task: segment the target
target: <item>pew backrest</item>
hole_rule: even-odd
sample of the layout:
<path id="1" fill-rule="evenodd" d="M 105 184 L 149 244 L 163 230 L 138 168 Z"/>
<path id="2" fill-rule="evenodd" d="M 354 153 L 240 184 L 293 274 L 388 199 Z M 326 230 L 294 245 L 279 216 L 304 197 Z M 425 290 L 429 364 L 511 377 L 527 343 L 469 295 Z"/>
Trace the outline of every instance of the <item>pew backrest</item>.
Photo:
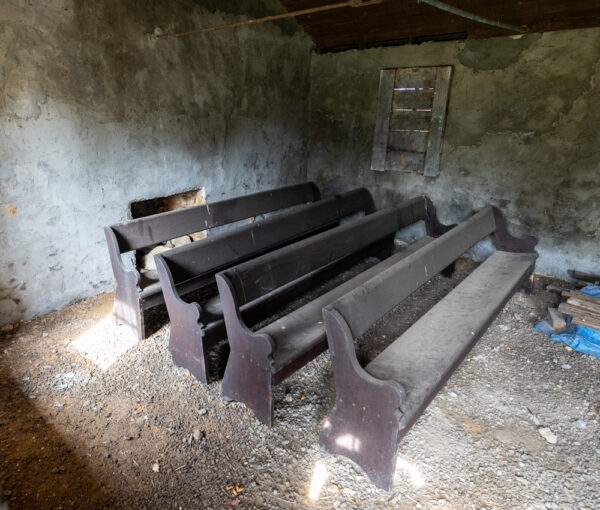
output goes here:
<path id="1" fill-rule="evenodd" d="M 396 208 L 388 208 L 292 244 L 224 271 L 223 274 L 231 284 L 233 293 L 236 297 L 238 306 L 254 300 L 313 271 L 343 258 L 385 238 L 394 235 L 398 227 L 398 214 Z"/>
<path id="2" fill-rule="evenodd" d="M 535 238 L 528 237 L 523 240 L 510 236 L 505 230 L 505 222 L 500 212 L 489 205 L 411 255 L 400 263 L 393 266 L 331 304 L 330 308 L 337 310 L 344 318 L 354 338 L 359 337 L 379 318 L 405 299 L 413 292 L 487 236 L 494 233 L 498 244 L 507 251 L 524 252 L 534 252 Z M 397 281 L 402 281 L 403 285 L 398 285 Z"/>
<path id="3" fill-rule="evenodd" d="M 175 285 L 188 279 L 211 273 L 238 263 L 242 263 L 251 257 L 256 257 L 313 233 L 317 233 L 335 226 L 342 218 L 358 213 L 369 214 L 373 212 L 373 205 L 370 193 L 364 187 L 321 200 L 314 203 L 288 211 L 214 235 L 184 246 L 176 248 L 155 256 L 156 261 L 164 262 Z"/>
<path id="4" fill-rule="evenodd" d="M 319 200 L 321 195 L 318 188 L 313 182 L 308 182 L 233 198 L 197 206 L 157 214 L 110 226 L 117 242 L 119 253 L 123 253 L 147 247 L 185 235 L 229 224 L 263 214 Z"/>

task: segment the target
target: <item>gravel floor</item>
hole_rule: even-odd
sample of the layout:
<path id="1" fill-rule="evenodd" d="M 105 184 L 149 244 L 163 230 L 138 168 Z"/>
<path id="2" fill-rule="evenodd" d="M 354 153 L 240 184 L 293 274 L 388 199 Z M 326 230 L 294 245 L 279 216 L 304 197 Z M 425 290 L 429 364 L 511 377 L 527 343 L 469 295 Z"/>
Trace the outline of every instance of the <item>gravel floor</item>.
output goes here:
<path id="1" fill-rule="evenodd" d="M 185 370 L 172 366 L 168 349 L 168 323 L 156 328 L 155 334 L 142 342 L 133 342 L 110 320 L 111 294 L 100 295 L 2 333 L 0 343 L 0 482 L 9 508 L 149 508 L 156 509 L 227 508 L 358 508 L 600 508 L 599 394 L 600 360 L 578 353 L 532 329 L 532 325 L 558 297 L 544 290 L 549 280 L 538 277 L 533 295 L 516 294 L 400 446 L 395 486 L 390 493 L 376 489 L 357 466 L 345 458 L 326 455 L 317 448 L 318 435 L 336 396 L 327 352 L 275 389 L 275 426 L 270 429 L 260 424 L 242 404 L 225 402 L 219 397 L 220 382 L 203 387 Z M 453 287 L 473 268 L 464 261 L 452 279 L 435 278 L 382 320 L 360 342 L 360 354 L 365 360 L 389 343 Z M 222 371 L 224 348 L 214 354 L 215 371 Z M 150 318 L 159 326 L 165 313 L 159 310 Z"/>

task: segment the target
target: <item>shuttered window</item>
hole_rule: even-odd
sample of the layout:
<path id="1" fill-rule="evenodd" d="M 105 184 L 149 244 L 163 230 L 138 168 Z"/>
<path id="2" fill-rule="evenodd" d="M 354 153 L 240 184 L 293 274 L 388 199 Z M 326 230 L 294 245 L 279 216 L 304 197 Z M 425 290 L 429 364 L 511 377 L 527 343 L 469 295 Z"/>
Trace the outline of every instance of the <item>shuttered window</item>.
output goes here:
<path id="1" fill-rule="evenodd" d="M 381 171 L 385 170 L 413 172 L 432 177 L 438 175 L 441 144 L 447 106 L 452 66 L 436 67 L 381 69 L 378 106 L 371 166 L 372 170 Z"/>

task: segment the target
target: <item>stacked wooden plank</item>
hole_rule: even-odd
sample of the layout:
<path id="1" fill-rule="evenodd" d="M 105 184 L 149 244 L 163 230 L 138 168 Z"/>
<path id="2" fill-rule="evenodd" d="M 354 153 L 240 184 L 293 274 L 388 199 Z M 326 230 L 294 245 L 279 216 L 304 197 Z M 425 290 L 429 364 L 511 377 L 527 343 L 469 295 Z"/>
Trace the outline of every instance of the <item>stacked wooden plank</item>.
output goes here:
<path id="1" fill-rule="evenodd" d="M 562 296 L 568 299 L 564 302 L 560 303 L 558 307 L 558 311 L 573 317 L 572 322 L 578 325 L 589 327 L 600 330 L 600 299 L 576 290 L 562 291 Z"/>

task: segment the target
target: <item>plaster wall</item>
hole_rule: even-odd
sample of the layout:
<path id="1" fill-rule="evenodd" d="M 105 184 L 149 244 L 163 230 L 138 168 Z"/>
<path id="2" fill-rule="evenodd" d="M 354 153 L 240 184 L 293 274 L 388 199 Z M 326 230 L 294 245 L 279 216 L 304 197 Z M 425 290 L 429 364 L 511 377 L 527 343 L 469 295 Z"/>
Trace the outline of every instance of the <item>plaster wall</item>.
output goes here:
<path id="1" fill-rule="evenodd" d="M 540 238 L 537 271 L 565 278 L 569 268 L 599 272 L 600 262 L 600 29 L 594 28 L 478 41 L 437 43 L 319 55 L 313 57 L 311 63 L 311 120 L 309 177 L 331 191 L 363 185 L 374 191 L 379 207 L 425 192 L 432 198 L 442 219 L 448 222 L 458 222 L 489 203 L 500 207 L 517 233 L 530 233 Z M 433 179 L 410 173 L 370 171 L 370 165 L 380 68 L 454 65 L 439 176 Z M 473 253 L 482 257 L 490 247 L 482 245 Z"/>
<path id="2" fill-rule="evenodd" d="M 279 2 L 224 1 L 150 0 L 84 2 L 80 0 L 1 0 L 0 15 L 0 325 L 41 314 L 75 300 L 113 288 L 113 284 L 102 227 L 127 218 L 129 202 L 204 186 L 209 201 L 305 180 L 311 40 L 290 21 L 160 41 L 152 37 L 155 31 L 171 32 L 224 23 L 281 11 Z"/>

